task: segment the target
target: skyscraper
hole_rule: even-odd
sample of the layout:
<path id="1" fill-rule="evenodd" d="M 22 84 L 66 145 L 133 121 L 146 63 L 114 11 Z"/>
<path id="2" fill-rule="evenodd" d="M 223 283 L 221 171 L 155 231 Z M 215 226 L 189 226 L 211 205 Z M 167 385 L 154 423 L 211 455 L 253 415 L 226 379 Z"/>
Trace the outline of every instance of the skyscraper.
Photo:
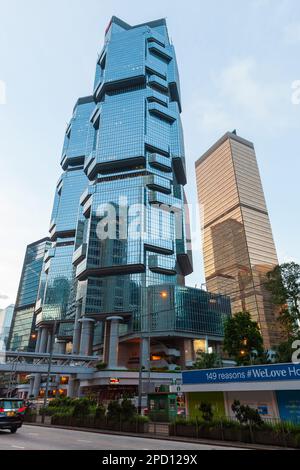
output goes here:
<path id="1" fill-rule="evenodd" d="M 270 296 L 264 287 L 265 274 L 278 264 L 277 256 L 254 148 L 252 143 L 238 136 L 234 133 L 227 133 L 206 152 L 196 163 L 196 170 L 199 201 L 203 211 L 202 226 L 204 238 L 203 246 L 206 280 L 208 291 L 230 295 L 231 299 L 233 312 L 249 311 L 253 319 L 258 322 L 267 348 L 277 344 L 280 339 L 280 332 L 279 325 L 276 319 L 276 309 L 270 300 Z"/>
<path id="2" fill-rule="evenodd" d="M 184 142 L 180 115 L 181 111 L 180 85 L 174 48 L 169 39 L 165 20 L 158 20 L 132 27 L 114 16 L 105 32 L 105 43 L 97 61 L 93 93 L 78 100 L 65 134 L 61 163 L 64 172 L 57 185 L 50 228 L 51 248 L 46 252 L 35 310 L 39 332 L 37 352 L 45 352 L 54 333 L 60 343 L 60 352 L 64 352 L 66 343 L 71 343 L 74 354 L 87 355 L 98 354 L 111 370 L 121 367 L 134 368 L 141 362 L 146 368 L 150 365 L 162 365 L 168 369 L 184 366 L 195 358 L 195 352 L 200 343 L 215 346 L 220 343 L 223 333 L 223 321 L 230 313 L 229 299 L 185 286 L 184 277 L 192 272 L 191 246 L 184 188 L 186 181 Z"/>
<path id="3" fill-rule="evenodd" d="M 9 306 L 5 308 L 6 309 L 0 311 L 0 352 L 5 349 L 7 349 L 9 335 L 11 327 L 14 309 L 14 305 L 9 305 Z"/>
<path id="4" fill-rule="evenodd" d="M 49 238 L 45 238 L 27 246 L 16 302 L 14 309 L 11 325 L 10 335 L 8 343 L 8 349 L 12 350 L 27 351 L 34 351 L 35 347 L 35 338 L 34 334 L 35 330 L 35 305 L 40 282 L 40 278 L 43 266 L 44 257 L 46 252 L 50 247 L 50 242 Z"/>

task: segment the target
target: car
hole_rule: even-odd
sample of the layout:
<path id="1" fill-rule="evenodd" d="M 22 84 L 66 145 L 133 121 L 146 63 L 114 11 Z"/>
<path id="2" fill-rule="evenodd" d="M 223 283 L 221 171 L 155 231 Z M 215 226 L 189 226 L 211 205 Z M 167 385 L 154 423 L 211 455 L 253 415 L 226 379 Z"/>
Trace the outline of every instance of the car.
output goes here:
<path id="1" fill-rule="evenodd" d="M 25 412 L 26 411 L 26 407 L 23 400 L 14 398 L 0 398 L 0 430 L 9 430 L 13 433 L 16 433 L 18 429 L 22 426 Z"/>

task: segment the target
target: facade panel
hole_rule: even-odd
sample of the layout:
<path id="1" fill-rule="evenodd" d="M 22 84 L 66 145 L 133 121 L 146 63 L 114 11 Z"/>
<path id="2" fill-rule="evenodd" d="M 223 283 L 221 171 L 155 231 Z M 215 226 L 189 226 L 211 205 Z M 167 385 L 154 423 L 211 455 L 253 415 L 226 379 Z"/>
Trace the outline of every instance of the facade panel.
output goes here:
<path id="1" fill-rule="evenodd" d="M 264 287 L 265 274 L 278 264 L 276 251 L 253 144 L 240 138 L 234 134 L 228 133 L 209 150 L 196 164 L 197 183 L 199 200 L 204 212 L 203 228 L 204 234 L 204 240 L 203 249 L 207 287 L 209 291 L 229 295 L 231 299 L 233 312 L 249 311 L 253 319 L 258 322 L 267 348 L 278 344 L 281 338 L 279 324 L 276 319 L 276 308 L 270 303 L 270 296 Z"/>

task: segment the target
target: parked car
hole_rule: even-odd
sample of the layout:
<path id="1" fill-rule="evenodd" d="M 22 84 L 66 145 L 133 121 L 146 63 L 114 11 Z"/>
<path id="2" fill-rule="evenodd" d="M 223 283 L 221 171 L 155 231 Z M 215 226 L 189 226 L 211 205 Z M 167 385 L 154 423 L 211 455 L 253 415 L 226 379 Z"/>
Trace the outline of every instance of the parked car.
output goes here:
<path id="1" fill-rule="evenodd" d="M 22 426 L 23 422 L 23 417 L 26 410 L 26 407 L 23 400 L 12 398 L 0 398 L 0 430 L 5 429 L 9 430 L 14 433 Z"/>

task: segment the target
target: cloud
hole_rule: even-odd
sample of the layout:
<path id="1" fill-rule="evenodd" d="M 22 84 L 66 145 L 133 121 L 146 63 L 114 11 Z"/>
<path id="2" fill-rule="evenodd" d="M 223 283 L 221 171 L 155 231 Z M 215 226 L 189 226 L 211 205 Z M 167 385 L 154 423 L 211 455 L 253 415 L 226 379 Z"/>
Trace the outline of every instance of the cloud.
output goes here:
<path id="1" fill-rule="evenodd" d="M 251 56 L 233 61 L 219 71 L 215 72 L 210 83 L 211 97 L 198 95 L 194 98 L 191 108 L 197 127 L 204 131 L 224 132 L 242 126 L 249 128 L 250 125 L 259 126 L 265 130 L 279 130 L 297 126 L 297 122 L 292 114 L 291 105 L 291 87 L 290 83 L 276 79 L 264 65 L 260 66 Z"/>
<path id="2" fill-rule="evenodd" d="M 226 99 L 230 99 L 233 103 L 257 119 L 267 119 L 270 115 L 270 110 L 272 102 L 275 97 L 271 86 L 260 81 L 255 77 L 257 70 L 256 62 L 252 58 L 247 58 L 235 62 L 226 68 L 221 72 L 219 88 L 221 93 Z"/>
<path id="3" fill-rule="evenodd" d="M 285 26 L 283 31 L 285 40 L 288 44 L 295 44 L 300 43 L 300 22 L 294 22 Z"/>
<path id="4" fill-rule="evenodd" d="M 0 300 L 5 300 L 9 299 L 9 296 L 8 296 L 4 294 L 0 294 Z"/>

